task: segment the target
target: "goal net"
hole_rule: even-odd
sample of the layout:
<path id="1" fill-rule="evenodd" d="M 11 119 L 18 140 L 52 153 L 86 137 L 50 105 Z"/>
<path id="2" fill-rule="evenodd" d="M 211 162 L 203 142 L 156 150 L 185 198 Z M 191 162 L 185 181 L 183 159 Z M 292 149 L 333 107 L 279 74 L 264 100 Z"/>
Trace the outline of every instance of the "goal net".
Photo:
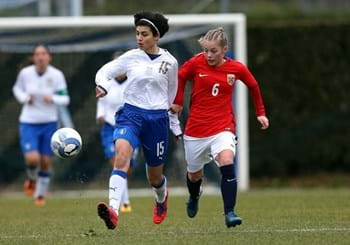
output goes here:
<path id="1" fill-rule="evenodd" d="M 85 152 L 76 161 L 91 161 L 96 165 L 101 163 L 102 153 L 96 153 L 96 143 L 99 144 L 98 131 L 95 120 L 94 76 L 99 67 L 111 59 L 114 52 L 127 50 L 136 46 L 134 34 L 132 16 L 97 16 L 95 17 L 36 17 L 14 18 L 0 18 L 0 60 L 1 76 L 3 83 L 0 95 L 2 99 L 0 103 L 0 126 L 7 129 L 2 136 L 2 146 L 0 146 L 0 160 L 9 163 L 16 159 L 18 144 L 17 125 L 20 108 L 12 96 L 11 89 L 20 68 L 26 65 L 34 44 L 41 43 L 48 45 L 53 55 L 53 65 L 61 69 L 65 74 L 71 99 L 70 109 L 75 126 L 83 137 Z M 170 27 L 170 31 L 161 39 L 160 46 L 167 48 L 178 60 L 179 65 L 196 53 L 200 52 L 200 48 L 196 40 L 211 28 L 223 26 L 229 35 L 230 51 L 234 54 L 234 58 L 246 64 L 247 60 L 246 29 L 246 20 L 243 14 L 198 14 L 194 15 L 168 15 Z M 238 185 L 240 190 L 247 190 L 249 186 L 249 160 L 247 95 L 246 88 L 238 81 L 234 98 L 237 127 L 237 135 L 239 140 L 236 159 L 238 176 Z M 72 164 L 69 171 L 62 167 L 55 171 L 57 176 L 63 179 L 70 178 L 72 171 L 84 173 L 88 176 L 92 176 L 94 171 L 92 163 L 84 170 L 80 164 Z M 171 143 L 169 153 L 176 164 L 169 163 L 171 170 L 175 172 L 180 163 L 184 167 L 184 158 L 180 146 Z M 89 150 L 89 157 L 86 149 L 94 149 L 93 153 Z M 191 96 L 186 89 L 186 97 Z"/>

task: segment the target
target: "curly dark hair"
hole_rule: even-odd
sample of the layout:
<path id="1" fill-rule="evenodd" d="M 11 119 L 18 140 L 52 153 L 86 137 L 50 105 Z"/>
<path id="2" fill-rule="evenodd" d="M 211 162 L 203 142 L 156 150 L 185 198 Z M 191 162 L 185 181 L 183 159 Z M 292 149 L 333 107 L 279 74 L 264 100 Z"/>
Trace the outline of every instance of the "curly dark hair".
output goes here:
<path id="1" fill-rule="evenodd" d="M 139 12 L 134 15 L 134 21 L 135 27 L 140 26 L 146 26 L 150 27 L 154 36 L 160 35 L 158 36 L 162 37 L 169 30 L 168 19 L 164 17 L 164 15 L 160 13 L 156 12 Z"/>

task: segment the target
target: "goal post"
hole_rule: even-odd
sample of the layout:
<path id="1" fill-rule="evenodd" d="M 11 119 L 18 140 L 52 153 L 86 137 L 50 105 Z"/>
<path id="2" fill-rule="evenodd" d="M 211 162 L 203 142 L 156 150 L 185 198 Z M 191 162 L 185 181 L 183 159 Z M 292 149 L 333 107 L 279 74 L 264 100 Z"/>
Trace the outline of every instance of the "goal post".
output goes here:
<path id="1" fill-rule="evenodd" d="M 0 31 L 11 29 L 29 29 L 52 28 L 106 27 L 124 27 L 133 26 L 133 16 L 76 16 L 74 17 L 12 17 L 0 18 Z M 170 27 L 202 25 L 225 26 L 229 26 L 232 30 L 233 35 L 228 37 L 232 43 L 232 48 L 235 58 L 245 64 L 247 64 L 247 43 L 246 18 L 244 14 L 238 13 L 236 14 L 196 14 L 174 15 L 166 15 L 169 20 Z M 237 150 L 238 176 L 238 186 L 239 190 L 244 191 L 249 189 L 249 145 L 248 122 L 247 89 L 241 82 L 236 82 L 235 104 L 237 128 L 237 134 L 239 142 Z"/>

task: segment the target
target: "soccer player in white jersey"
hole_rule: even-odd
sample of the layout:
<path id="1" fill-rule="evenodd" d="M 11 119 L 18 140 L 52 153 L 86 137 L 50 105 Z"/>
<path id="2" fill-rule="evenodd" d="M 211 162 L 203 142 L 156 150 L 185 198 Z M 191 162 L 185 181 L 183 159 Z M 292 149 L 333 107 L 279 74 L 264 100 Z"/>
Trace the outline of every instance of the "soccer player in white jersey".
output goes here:
<path id="1" fill-rule="evenodd" d="M 19 119 L 20 125 L 19 124 L 20 143 L 26 164 L 27 171 L 27 179 L 25 182 L 25 193 L 29 196 L 34 196 L 36 206 L 45 204 L 45 199 L 47 195 L 50 179 L 50 168 L 52 164 L 52 152 L 50 146 L 50 138 L 57 128 L 58 115 L 57 110 L 57 105 L 68 105 L 70 100 L 64 75 L 60 70 L 50 65 L 51 57 L 48 47 L 41 44 L 34 47 L 33 52 L 33 64 L 22 69 L 19 73 L 13 89 L 14 96 L 23 106 Z"/>
<path id="2" fill-rule="evenodd" d="M 158 225 L 165 219 L 167 212 L 168 195 L 166 178 L 163 174 L 163 166 L 165 161 L 168 143 L 168 137 L 169 119 L 167 111 L 170 107 L 175 97 L 177 89 L 177 77 L 178 65 L 177 60 L 166 50 L 157 46 L 159 39 L 169 30 L 168 21 L 162 14 L 149 12 L 142 12 L 134 15 L 134 20 L 136 32 L 136 37 L 138 48 L 129 50 L 118 58 L 104 65 L 96 74 L 96 97 L 100 98 L 106 95 L 115 77 L 125 73 L 129 81 L 124 93 L 125 99 L 125 104 L 116 114 L 116 127 L 114 133 L 116 155 L 115 156 L 114 168 L 111 174 L 109 182 L 109 204 L 100 202 L 97 207 L 98 215 L 102 218 L 109 229 L 113 229 L 117 226 L 118 216 L 122 193 L 126 187 L 126 177 L 133 151 L 138 144 L 142 147 L 147 165 L 147 174 L 148 180 L 154 191 L 156 198 L 153 211 L 153 222 Z"/>
<path id="3" fill-rule="evenodd" d="M 96 117 L 97 121 L 100 126 L 100 136 L 104 151 L 105 158 L 109 161 L 112 166 L 114 165 L 115 156 L 115 152 L 113 134 L 115 126 L 115 120 L 114 116 L 116 112 L 124 103 L 124 91 L 127 85 L 127 78 L 124 74 L 115 79 L 115 82 L 113 82 L 106 96 L 97 100 L 97 106 Z M 122 196 L 122 199 L 120 209 L 121 212 L 128 213 L 132 211 L 132 210 L 129 198 L 127 183 L 126 182 L 126 187 Z M 138 148 L 136 148 L 133 155 L 130 163 L 130 167 L 128 171 L 128 175 L 132 174 L 130 169 L 136 166 L 136 161 L 138 154 Z"/>

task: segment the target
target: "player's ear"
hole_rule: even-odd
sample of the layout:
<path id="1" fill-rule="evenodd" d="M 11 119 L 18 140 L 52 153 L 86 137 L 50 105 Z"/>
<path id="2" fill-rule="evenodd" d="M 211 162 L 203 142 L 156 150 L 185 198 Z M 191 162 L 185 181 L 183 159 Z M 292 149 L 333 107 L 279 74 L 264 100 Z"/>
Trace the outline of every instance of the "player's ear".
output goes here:
<path id="1" fill-rule="evenodd" d="M 158 42 L 160 38 L 160 35 L 158 34 L 154 36 L 154 40 Z"/>
<path id="2" fill-rule="evenodd" d="M 223 48 L 224 53 L 226 53 L 228 50 L 228 46 L 226 44 Z"/>

